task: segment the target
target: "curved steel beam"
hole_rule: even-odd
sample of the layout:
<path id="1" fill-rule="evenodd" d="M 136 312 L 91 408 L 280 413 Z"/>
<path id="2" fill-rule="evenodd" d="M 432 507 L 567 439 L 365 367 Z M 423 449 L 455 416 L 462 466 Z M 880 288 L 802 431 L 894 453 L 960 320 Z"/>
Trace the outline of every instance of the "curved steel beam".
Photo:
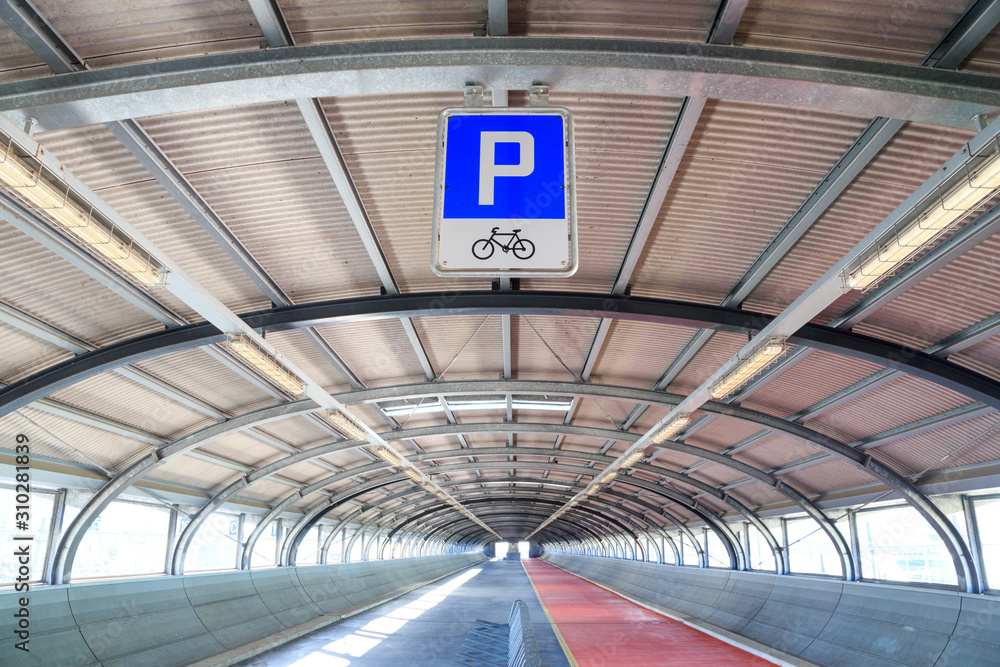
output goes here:
<path id="1" fill-rule="evenodd" d="M 741 420 L 751 420 L 756 424 L 781 432 L 819 447 L 864 469 L 896 491 L 920 512 L 942 538 L 951 553 L 963 586 L 978 579 L 975 562 L 962 538 L 939 509 L 907 480 L 871 457 L 818 432 L 770 415 L 727 404 L 709 402 L 702 407 L 706 411 Z M 53 573 L 53 582 L 68 582 L 73 555 L 87 529 L 105 507 L 133 483 L 148 473 L 152 467 L 218 437 L 253 426 L 317 409 L 311 401 L 301 401 L 267 408 L 233 418 L 166 445 L 136 463 L 102 488 L 74 520 L 60 542 Z M 339 448 L 357 447 L 364 443 L 352 441 L 325 445 L 326 449 L 314 448 L 274 463 L 254 473 L 258 478 L 271 474 L 284 467 Z M 587 386 L 561 383 L 519 383 L 506 381 L 501 383 L 478 382 L 456 383 L 466 389 L 492 387 L 494 391 L 500 386 L 509 391 L 515 386 L 558 394 L 561 386 L 567 389 Z M 622 395 L 630 399 L 637 395 L 648 394 L 650 399 L 657 396 L 657 392 L 625 391 L 620 388 L 604 388 L 604 394 Z M 800 506 L 804 497 L 782 482 L 772 485 L 789 497 L 797 496 Z M 607 431 L 598 436 L 627 441 L 636 437 L 632 434 Z M 428 435 L 470 427 L 438 426 L 428 431 Z M 346 398 L 371 393 L 362 391 L 343 394 Z M 415 437 L 411 432 L 401 436 L 389 433 L 386 438 Z M 844 567 L 845 573 L 856 572 L 853 557 L 851 567 Z M 505 430 L 517 430 L 525 427 L 510 423 Z M 580 427 L 568 427 L 581 434 L 589 435 L 597 432 L 579 431 Z M 731 466 L 733 460 L 727 457 L 716 461 Z M 819 520 L 821 514 L 804 508 L 815 519 Z M 837 544 L 838 553 L 844 555 L 843 544 Z M 837 539 L 826 526 L 824 531 L 833 539 Z M 239 489 L 227 487 L 226 491 L 231 494 Z M 668 404 L 660 394 L 660 403 Z"/>
<path id="2" fill-rule="evenodd" d="M 275 330 L 312 327 L 338 322 L 414 317 L 498 314 L 549 315 L 634 320 L 703 329 L 734 331 L 760 330 L 772 320 L 770 316 L 737 309 L 639 297 L 527 291 L 463 292 L 448 294 L 408 294 L 341 300 L 285 307 L 240 316 L 248 325 L 256 329 Z M 82 354 L 0 389 L 0 417 L 51 393 L 105 371 L 170 352 L 218 342 L 224 338 L 212 324 L 198 323 L 154 333 Z M 796 343 L 876 363 L 933 382 L 1000 410 L 1000 382 L 937 357 L 870 337 L 808 323 L 789 340 Z"/>
<path id="3" fill-rule="evenodd" d="M 962 125 L 975 114 L 991 114 L 1000 109 L 1000 93 L 995 77 L 885 62 L 765 49 L 676 42 L 537 37 L 498 37 L 403 40 L 323 44 L 224 53 L 81 71 L 0 85 L 0 111 L 20 110 L 50 129 L 239 104 L 246 105 L 300 98 L 461 90 L 469 80 L 497 89 L 526 89 L 542 80 L 568 91 L 612 93 L 636 92 L 670 97 L 699 96 L 816 108 L 867 117 L 886 116 L 939 124 Z"/>
<path id="4" fill-rule="evenodd" d="M 661 515 L 678 528 L 680 532 L 687 536 L 697 550 L 700 563 L 704 558 L 703 551 L 697 539 L 687 526 L 678 518 L 666 510 L 638 498 L 610 489 L 605 489 L 604 495 L 613 496 L 635 503 Z M 506 481 L 539 484 L 551 483 L 551 480 L 543 478 L 517 477 L 508 477 L 503 479 Z M 672 538 L 661 526 L 660 533 L 668 540 L 676 558 L 678 553 Z M 565 484 L 578 489 L 585 488 L 585 484 L 566 481 Z M 454 482 L 443 485 L 447 488 L 465 484 L 468 482 Z M 464 492 L 452 490 L 452 495 L 460 498 L 465 496 Z M 566 492 L 564 497 L 568 498 L 575 494 Z"/>
<path id="5" fill-rule="evenodd" d="M 630 516 L 638 517 L 649 526 L 647 527 L 637 526 L 638 529 L 656 533 L 661 537 L 673 542 L 663 526 L 651 521 L 645 517 L 646 512 L 638 512 L 601 498 L 595 495 L 591 500 L 595 505 L 604 506 L 629 512 Z M 647 512 L 652 512 L 658 514 L 677 526 L 683 526 L 678 519 L 666 511 L 639 498 L 635 498 L 626 494 L 607 492 L 603 495 L 612 495 L 634 503 L 646 508 Z M 473 491 L 467 494 L 453 493 L 456 497 L 462 498 L 469 497 L 488 496 L 494 500 L 505 501 L 511 498 L 518 498 L 517 491 L 500 493 L 495 491 L 479 490 L 478 494 Z M 540 495 L 548 496 L 559 499 L 564 503 L 574 494 L 552 490 L 532 490 L 531 495 L 522 497 L 530 498 Z M 538 478 L 533 483 L 541 483 L 546 481 L 542 478 Z M 693 534 L 689 534 L 689 538 L 694 538 Z M 586 485 L 579 484 L 580 489 Z"/>
<path id="6" fill-rule="evenodd" d="M 273 507 L 260 521 L 243 546 L 240 562 L 240 569 L 250 569 L 253 549 L 257 541 L 267 527 L 279 514 L 296 501 L 304 497 L 301 493 L 307 489 L 302 489 L 287 496 Z M 338 504 L 373 490 L 393 483 L 410 481 L 404 474 L 393 474 L 380 477 L 350 488 L 328 500 Z M 344 479 L 350 478 L 364 473 L 362 469 L 369 471 L 379 470 L 388 466 L 380 463 L 374 463 L 352 469 L 325 479 L 306 488 L 315 491 L 331 483 L 333 478 Z M 308 510 L 305 516 L 310 516 Z"/>
<path id="7" fill-rule="evenodd" d="M 194 515 L 178 540 L 173 553 L 171 574 L 182 574 L 187 549 L 196 532 L 208 516 L 232 496 L 249 484 L 286 468 L 331 453 L 359 447 L 364 444 L 355 440 L 321 445 L 274 462 L 237 480 L 218 493 Z M 462 433 L 505 432 L 553 432 L 635 442 L 638 435 L 602 429 L 558 425 L 506 424 L 467 424 L 398 431 L 385 434 L 388 440 L 401 440 L 449 432 Z M 730 458 L 684 444 L 667 442 L 660 446 L 710 460 L 740 471 L 772 486 L 797 503 L 811 516 L 823 525 L 825 517 L 811 502 L 793 488 L 765 473 Z M 161 448 L 176 456 L 212 439 L 245 427 L 246 418 L 238 418 L 242 423 L 212 425 L 201 440 L 196 434 Z M 738 500 L 696 480 L 690 480 L 690 484 L 732 506 L 746 516 L 760 531 L 774 551 L 778 544 L 763 523 Z M 470 450 L 453 450 L 409 457 L 414 461 L 468 457 Z M 259 415 L 258 423 L 275 419 L 277 414 L 286 415 L 295 410 L 289 403 L 275 408 L 267 408 L 250 414 Z M 559 457 L 609 462 L 610 457 L 560 449 Z M 844 540 L 833 538 L 840 532 L 824 524 L 824 531 L 834 539 L 838 553 L 851 555 Z M 475 456 L 506 455 L 511 452 L 498 448 L 477 448 Z M 278 506 L 282 511 L 292 501 L 307 495 L 304 488 L 280 501 Z M 552 450 L 520 448 L 517 454 L 549 456 Z M 657 468 L 657 473 L 687 482 L 690 478 Z M 326 478 L 332 482 L 344 478 L 343 473 Z M 307 488 L 310 492 L 319 487 L 315 484 Z M 845 568 L 844 572 L 852 572 L 855 568 Z M 125 490 L 120 486 L 117 493 Z"/>
<path id="8" fill-rule="evenodd" d="M 601 512 L 606 512 L 620 519 L 631 523 L 636 530 L 646 532 L 655 531 L 659 533 L 661 530 L 660 526 L 652 522 L 642 513 L 627 507 L 603 501 L 594 504 L 601 507 Z M 566 502 L 564 497 L 561 502 L 546 499 L 543 503 L 535 494 L 527 496 L 493 495 L 487 498 L 478 499 L 467 501 L 470 505 L 487 503 L 498 504 L 510 504 L 538 502 L 542 504 L 553 504 L 560 506 Z M 659 547 L 654 545 L 657 551 L 658 558 L 662 557 Z M 638 536 L 633 534 L 634 539 L 640 544 Z M 618 516 L 617 512 L 623 512 L 626 516 Z M 546 495 L 556 495 L 551 493 Z M 638 525 L 640 521 L 643 525 Z"/>
<path id="9" fill-rule="evenodd" d="M 469 536 L 488 535 L 487 531 L 475 524 L 468 526 L 456 526 L 450 522 L 449 518 L 445 516 L 432 520 L 426 528 L 431 528 L 427 534 L 417 538 L 425 540 L 434 535 L 452 528 L 452 532 L 445 535 L 444 539 L 457 539 L 467 533 Z M 590 539 L 599 540 L 604 536 L 609 536 L 613 533 L 607 533 L 605 527 L 588 517 L 581 517 L 581 523 L 575 527 L 576 531 L 585 535 Z M 503 530 L 508 528 L 516 530 L 527 530 L 526 523 L 509 518 L 503 519 L 494 519 L 494 523 L 498 529 Z"/>
<path id="10" fill-rule="evenodd" d="M 574 527 L 583 532 L 589 533 L 596 539 L 608 539 L 617 540 L 622 539 L 622 535 L 609 530 L 602 524 L 605 522 L 622 528 L 635 539 L 634 535 L 616 522 L 605 518 L 602 523 L 600 514 L 592 510 L 588 513 L 579 511 L 582 508 L 572 508 L 571 512 L 576 512 L 575 520 L 581 524 Z M 526 530 L 532 525 L 536 525 L 550 515 L 539 511 L 525 510 L 523 515 L 538 518 L 538 523 L 527 524 L 515 518 L 504 512 L 482 512 L 483 516 L 497 519 L 493 522 L 500 526 L 508 526 Z M 451 527 L 447 522 L 430 532 L 428 537 Z M 628 548 L 626 542 L 623 548 Z M 455 536 L 449 535 L 449 539 Z"/>
<path id="11" fill-rule="evenodd" d="M 576 520 L 581 521 L 586 525 L 590 525 L 598 534 L 608 529 L 601 524 L 606 523 L 617 527 L 627 533 L 632 534 L 627 526 L 618 518 L 614 516 L 610 517 L 603 515 L 595 510 L 582 508 L 572 508 L 583 513 L 576 516 Z M 394 530 L 398 531 L 410 523 L 420 520 L 427 516 L 433 516 L 443 511 L 451 513 L 440 516 L 429 522 L 425 522 L 425 526 L 430 527 L 435 521 L 450 520 L 452 513 L 458 512 L 448 504 L 440 507 L 432 508 L 411 517 Z M 502 517 L 509 517 L 513 520 L 518 520 L 524 516 L 541 516 L 543 521 L 548 515 L 527 509 L 520 509 L 513 517 L 509 510 L 499 511 L 481 511 L 476 515 L 482 517 L 491 516 Z M 556 505 L 556 501 L 539 501 L 540 504 Z M 428 537 L 435 532 L 431 531 Z"/>

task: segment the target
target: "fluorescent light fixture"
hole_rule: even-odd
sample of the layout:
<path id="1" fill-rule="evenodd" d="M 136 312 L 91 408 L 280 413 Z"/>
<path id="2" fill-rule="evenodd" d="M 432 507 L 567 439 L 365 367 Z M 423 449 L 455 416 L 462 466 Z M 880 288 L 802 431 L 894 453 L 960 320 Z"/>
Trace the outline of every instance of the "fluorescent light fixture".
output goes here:
<path id="1" fill-rule="evenodd" d="M 423 475 L 417 469 L 411 468 L 404 468 L 402 471 L 405 475 L 415 482 L 419 484 L 423 481 Z"/>
<path id="2" fill-rule="evenodd" d="M 596 485 L 586 490 L 586 495 L 589 497 L 594 495 L 599 492 L 600 488 L 600 485 Z"/>
<path id="3" fill-rule="evenodd" d="M 449 500 L 449 496 L 445 493 L 442 491 L 438 491 L 435 495 L 438 499 L 443 501 L 447 501 Z"/>
<path id="4" fill-rule="evenodd" d="M 613 469 L 609 470 L 605 470 L 598 479 L 598 484 L 604 484 L 612 480 L 617 475 L 618 469 Z"/>
<path id="5" fill-rule="evenodd" d="M 677 416 L 651 438 L 654 443 L 658 444 L 675 436 L 689 424 L 690 420 L 690 413 L 682 413 Z"/>
<path id="6" fill-rule="evenodd" d="M 443 406 L 439 403 L 427 403 L 414 406 L 401 405 L 382 408 L 387 416 L 406 416 L 412 414 L 423 414 L 439 412 L 443 412 Z M 480 410 L 506 410 L 506 401 L 500 400 L 485 401 L 449 402 L 449 409 L 453 412 L 458 412 Z M 514 400 L 511 405 L 512 409 L 563 412 L 568 412 L 571 403 L 542 401 L 524 401 Z"/>
<path id="7" fill-rule="evenodd" d="M 292 395 L 299 395 L 304 393 L 304 384 L 302 380 L 279 361 L 276 356 L 249 337 L 242 335 L 232 336 L 222 345 L 261 374 L 271 382 L 285 390 Z"/>
<path id="8" fill-rule="evenodd" d="M 342 411 L 331 411 L 327 413 L 327 420 L 339 431 L 343 434 L 353 439 L 360 440 L 368 440 L 368 435 L 354 419 Z M 376 455 L 379 455 L 376 449 Z M 386 449 L 381 447 L 378 449 Z"/>
<path id="9" fill-rule="evenodd" d="M 123 275 L 142 286 L 151 286 L 163 283 L 165 271 L 151 256 L 120 231 L 107 227 L 68 196 L 68 188 L 64 191 L 44 178 L 40 169 L 36 170 L 12 154 L 12 143 L 8 143 L 7 149 L 0 157 L 0 181 L 10 190 L 55 224 L 56 228 L 66 233 L 76 242 L 85 246 Z"/>
<path id="10" fill-rule="evenodd" d="M 745 383 L 780 357 L 786 351 L 785 339 L 780 337 L 770 337 L 766 342 L 755 349 L 742 359 L 712 387 L 711 393 L 714 398 L 719 399 L 729 396 Z"/>
<path id="11" fill-rule="evenodd" d="M 942 234 L 964 218 L 966 214 L 1000 189 L 1000 154 L 982 164 L 965 180 L 945 196 L 939 198 L 905 227 L 894 232 L 891 237 L 881 242 L 874 252 L 847 274 L 846 285 L 852 289 L 865 289 L 877 282 L 896 267 L 921 249 L 926 247 Z"/>
<path id="12" fill-rule="evenodd" d="M 623 468 L 628 467 L 639 461 L 645 457 L 645 448 L 640 448 L 630 454 L 623 460 L 621 464 Z"/>
<path id="13" fill-rule="evenodd" d="M 375 451 L 376 456 L 394 466 L 402 466 L 402 459 L 400 455 L 394 451 L 384 446 L 380 446 Z"/>

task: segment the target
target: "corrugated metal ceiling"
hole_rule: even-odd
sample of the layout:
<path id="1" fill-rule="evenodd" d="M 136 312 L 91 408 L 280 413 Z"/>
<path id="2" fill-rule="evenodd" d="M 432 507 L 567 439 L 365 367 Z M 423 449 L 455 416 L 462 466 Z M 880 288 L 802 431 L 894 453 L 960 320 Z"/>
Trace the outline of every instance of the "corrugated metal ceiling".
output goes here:
<path id="1" fill-rule="evenodd" d="M 865 127 L 869 119 L 800 109 L 710 99 L 633 276 L 633 294 L 718 304 Z M 378 294 L 381 282 L 293 102 L 142 118 L 141 124 L 295 303 Z M 461 90 L 447 93 L 334 97 L 321 100 L 395 280 L 403 292 L 487 289 L 487 279 L 440 279 L 429 268 L 436 115 L 445 107 L 463 105 Z M 521 290 L 611 291 L 674 123 L 680 101 L 673 98 L 569 92 L 552 81 L 551 104 L 570 108 L 576 120 L 581 269 L 573 279 L 523 280 Z M 223 303 L 238 313 L 270 306 L 268 299 L 103 126 L 40 133 L 36 138 Z M 38 8 L 94 68 L 258 47 L 262 34 L 247 3 L 228 0 L 129 1 L 116 6 L 36 0 Z M 774 314 L 787 306 L 972 135 L 964 130 L 909 123 L 754 291 L 744 307 Z M 959 0 L 918 8 L 887 3 L 753 0 L 736 35 L 743 45 L 919 64 L 970 3 Z M 5 224 L 0 225 L 0 299 L 99 347 L 162 328 L 159 324 Z M 921 348 L 1000 312 L 999 241 L 994 237 L 857 324 L 855 331 Z M 470 36 L 487 22 L 484 0 L 456 0 L 329 3 L 281 0 L 297 43 Z M 511 0 L 510 34 L 705 41 L 718 3 L 602 3 Z M 902 378 L 830 411 L 805 425 L 848 443 L 969 403 L 969 399 L 920 379 Z M 213 421 L 112 372 L 55 393 L 60 400 L 171 439 Z M 319 333 L 369 387 L 427 380 L 400 322 L 381 320 L 325 325 Z M 694 333 L 691 329 L 617 320 L 598 355 L 593 382 L 648 388 L 662 375 Z M 583 368 L 599 319 L 528 316 L 552 353 L 519 316 L 513 315 L 513 377 L 569 381 Z M 39 454 L 118 470 L 152 446 L 27 408 L 0 421 L 0 430 L 37 433 Z M 998 460 L 995 414 L 880 446 L 875 456 L 906 472 Z M 784 418 L 879 370 L 874 364 L 816 352 L 755 392 L 745 406 Z M 143 361 L 140 368 L 232 415 L 273 403 L 275 399 L 198 349 Z M 415 318 L 414 327 L 436 373 L 442 373 L 485 316 Z M 0 380 L 9 382 L 68 358 L 68 354 L 0 324 L 0 349 L 17 351 L 0 358 Z M 496 379 L 502 371 L 500 317 L 493 315 L 443 379 Z M 299 331 L 270 332 L 266 338 L 306 373 L 335 392 L 349 384 Z M 826 493 L 870 483 L 868 474 L 833 459 L 791 471 L 784 478 L 806 493 Z M 684 394 L 719 368 L 747 340 L 743 334 L 718 332 L 674 380 L 669 390 Z M 155 471 L 156 480 L 213 489 L 240 474 L 231 468 L 184 456 Z M 816 454 L 818 448 L 776 433 L 734 455 L 766 469 Z M 288 455 L 243 432 L 206 444 L 203 449 L 253 467 Z M 0 25 L 0 79 L 50 75 L 9 29 Z M 717 452 L 760 430 L 754 425 L 716 417 L 690 437 L 691 443 Z M 573 415 L 573 424 L 617 429 L 632 409 L 630 402 L 586 398 Z M 306 417 L 270 423 L 263 430 L 299 448 L 334 438 Z M 1000 347 L 991 339 L 954 356 L 952 360 L 1000 379 Z M 756 482 L 735 487 L 734 496 L 754 505 L 782 502 L 776 491 Z M 966 69 L 997 72 L 996 33 L 965 64 Z M 264 479 L 242 494 L 268 503 L 289 493 L 290 486 Z M 718 485 L 740 478 L 737 472 L 710 463 L 692 475 Z M 289 468 L 287 477 L 309 483 L 331 474 L 315 462 Z M 459 423 L 502 422 L 504 410 L 457 413 Z M 457 436 L 429 436 L 419 442 L 429 452 L 457 449 Z M 605 440 L 571 435 L 562 448 L 595 453 Z M 517 410 L 518 422 L 559 423 L 564 414 Z M 190 321 L 201 318 L 163 290 L 150 294 Z M 825 322 L 849 308 L 861 295 L 843 296 L 816 319 Z M 514 435 L 518 446 L 553 447 L 555 435 Z M 368 460 L 357 450 L 324 457 L 339 466 L 358 466 Z M 655 464 L 680 469 L 696 459 L 664 450 Z M 630 430 L 640 434 L 668 412 L 653 407 Z M 358 406 L 357 415 L 380 431 L 389 428 L 370 407 Z M 473 447 L 502 445 L 504 434 L 468 436 Z M 439 414 L 415 416 L 405 428 L 446 423 Z M 524 92 L 510 91 L 512 105 L 527 104 Z M 450 475 L 477 485 L 472 472 Z M 502 480 L 507 470 L 493 470 L 485 477 Z"/>

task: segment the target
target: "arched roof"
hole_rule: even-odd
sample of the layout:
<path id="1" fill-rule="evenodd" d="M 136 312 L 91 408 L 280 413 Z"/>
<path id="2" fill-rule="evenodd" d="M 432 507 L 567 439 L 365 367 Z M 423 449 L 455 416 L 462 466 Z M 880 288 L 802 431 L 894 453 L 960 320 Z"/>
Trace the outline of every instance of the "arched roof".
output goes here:
<path id="1" fill-rule="evenodd" d="M 857 577 L 858 556 L 821 507 L 860 502 L 886 490 L 914 505 L 949 548 L 962 590 L 979 591 L 982 577 L 963 538 L 926 494 L 931 490 L 996 487 L 1000 393 L 998 211 L 988 197 L 949 232 L 867 291 L 845 290 L 841 274 L 982 162 L 997 144 L 1000 91 L 996 2 L 957 0 L 900 15 L 891 4 L 868 3 L 862 18 L 847 3 L 691 0 L 683 3 L 511 3 L 506 14 L 489 16 L 486 1 L 448 0 L 430 8 L 405 0 L 365 10 L 303 0 L 133 3 L 113 16 L 98 2 L 1 3 L 0 131 L 11 151 L 100 220 L 147 251 L 167 279 L 143 288 L 53 227 L 51 214 L 16 189 L 0 189 L 0 361 L 0 424 L 6 433 L 27 433 L 44 468 L 104 473 L 108 480 L 68 527 L 58 548 L 53 580 L 69 580 L 76 546 L 101 509 L 138 483 L 208 496 L 174 549 L 172 570 L 183 572 L 185 550 L 201 521 L 228 503 L 253 502 L 301 517 L 282 552 L 289 563 L 308 527 L 326 516 L 471 546 L 492 539 L 587 540 L 702 523 L 716 532 L 736 568 L 747 564 L 727 519 L 749 520 L 776 546 L 760 516 L 795 509 L 815 518 L 839 554 L 845 578 Z M 469 85 L 483 87 L 487 101 L 525 107 L 531 85 L 548 86 L 548 104 L 569 108 L 575 119 L 580 268 L 570 279 L 439 278 L 429 268 L 437 113 L 462 104 Z M 710 386 L 738 355 L 769 335 L 788 339 L 789 353 L 724 401 L 709 398 Z M 305 397 L 295 397 L 253 370 L 222 344 L 239 333 L 258 341 L 303 380 Z M 374 453 L 380 443 L 401 453 L 430 484 L 430 495 Z M 657 447 L 649 438 L 679 412 L 692 412 L 691 424 Z M 363 423 L 365 438 L 352 439 L 325 418 L 334 409 Z M 646 462 L 619 469 L 625 454 L 645 447 Z"/>

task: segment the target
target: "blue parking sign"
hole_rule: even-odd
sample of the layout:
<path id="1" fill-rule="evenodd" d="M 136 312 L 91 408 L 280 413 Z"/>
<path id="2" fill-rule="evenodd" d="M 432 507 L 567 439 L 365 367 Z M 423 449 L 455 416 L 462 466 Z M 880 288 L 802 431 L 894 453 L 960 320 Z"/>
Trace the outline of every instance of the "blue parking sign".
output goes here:
<path id="1" fill-rule="evenodd" d="M 521 108 L 477 108 L 447 109 L 440 115 L 438 127 L 438 153 L 434 211 L 433 268 L 438 275 L 544 276 L 559 277 L 571 275 L 576 269 L 575 192 L 573 154 L 572 115 L 565 109 L 545 107 Z"/>

